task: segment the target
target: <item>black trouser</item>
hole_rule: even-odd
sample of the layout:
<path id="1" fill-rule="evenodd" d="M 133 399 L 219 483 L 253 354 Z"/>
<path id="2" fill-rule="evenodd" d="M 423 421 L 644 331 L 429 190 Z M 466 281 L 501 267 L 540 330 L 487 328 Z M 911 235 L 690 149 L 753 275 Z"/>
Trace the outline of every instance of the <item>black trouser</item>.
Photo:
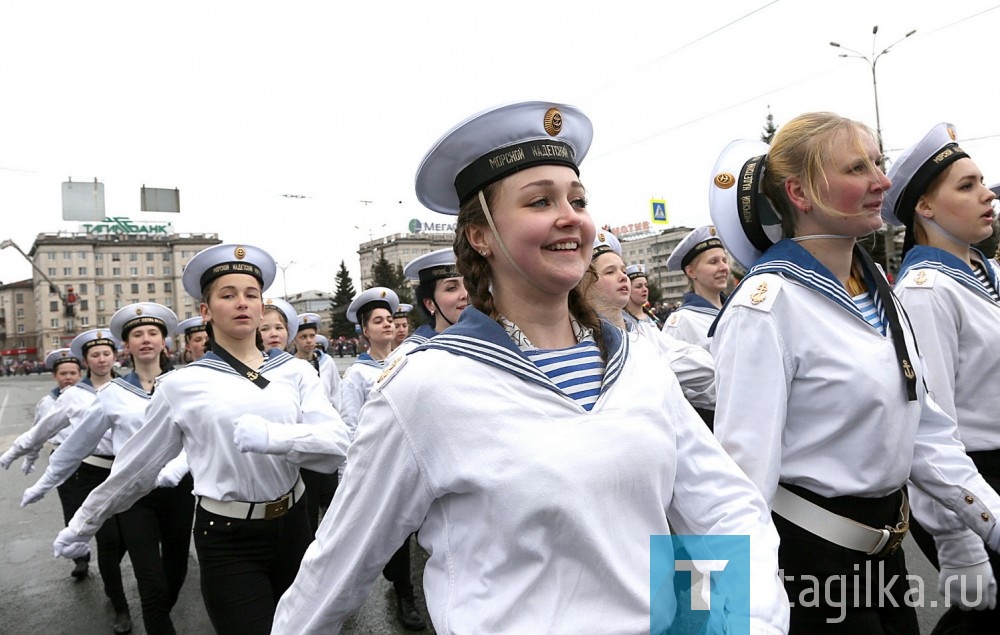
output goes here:
<path id="1" fill-rule="evenodd" d="M 939 620 L 931 635 L 953 635 L 996 632 L 1000 629 L 1000 609 L 992 609 L 968 611 L 962 610 L 957 606 L 951 606 Z M 970 451 L 968 454 L 987 483 L 996 490 L 1000 491 L 1000 449 L 991 451 Z M 938 563 L 936 546 L 932 537 L 919 523 L 916 518 L 911 523 L 911 531 L 922 551 L 936 568 L 940 568 Z M 1000 579 L 1000 554 L 987 548 L 987 552 L 995 578 Z"/>
<path id="2" fill-rule="evenodd" d="M 202 594 L 209 617 L 219 635 L 269 635 L 277 602 L 294 580 L 302 558 L 312 539 L 305 503 L 309 495 L 304 495 L 304 499 L 292 506 L 284 516 L 270 520 L 240 520 L 214 514 L 199 506 L 196 511 L 194 530 L 195 544 L 199 561 Z"/>
<path id="3" fill-rule="evenodd" d="M 393 584 L 396 594 L 400 596 L 411 598 L 413 597 L 413 588 L 411 578 L 410 553 L 410 538 L 408 535 L 402 545 L 393 555 L 383 569 L 383 576 Z"/>
<path id="4" fill-rule="evenodd" d="M 910 589 L 903 550 L 899 549 L 883 558 L 845 548 L 825 540 L 786 520 L 777 514 L 772 514 L 775 526 L 780 536 L 779 565 L 783 571 L 785 588 L 792 606 L 789 633 L 807 635 L 829 633 L 864 634 L 868 635 L 893 634 L 920 635 L 915 608 L 904 601 L 905 594 Z M 833 498 L 824 498 L 800 487 L 785 485 L 789 490 L 826 509 L 872 527 L 895 526 L 898 522 L 902 494 L 898 492 L 885 498 L 872 499 L 849 496 Z"/>
<path id="5" fill-rule="evenodd" d="M 325 510 L 329 508 L 338 485 L 338 476 L 336 472 L 332 474 L 326 474 L 302 468 L 300 474 L 305 486 L 307 510 L 313 537 L 318 529 L 320 510 Z"/>
<path id="6" fill-rule="evenodd" d="M 106 521 L 96 533 L 95 538 L 98 566 L 104 586 L 104 592 L 116 610 L 126 609 L 128 606 L 123 587 L 120 563 L 126 552 L 124 542 L 121 536 L 117 516 L 113 516 Z M 102 483 L 110 473 L 110 470 L 82 462 L 77 471 L 58 487 L 59 494 L 66 523 L 72 517 L 92 490 Z"/>
<path id="7" fill-rule="evenodd" d="M 120 528 L 132 563 L 141 602 L 143 622 L 148 635 L 172 635 L 176 632 L 170 617 L 170 611 L 176 602 L 187 573 L 190 539 L 194 514 L 193 479 L 188 473 L 176 487 L 155 489 L 135 503 L 130 509 L 118 515 Z"/>

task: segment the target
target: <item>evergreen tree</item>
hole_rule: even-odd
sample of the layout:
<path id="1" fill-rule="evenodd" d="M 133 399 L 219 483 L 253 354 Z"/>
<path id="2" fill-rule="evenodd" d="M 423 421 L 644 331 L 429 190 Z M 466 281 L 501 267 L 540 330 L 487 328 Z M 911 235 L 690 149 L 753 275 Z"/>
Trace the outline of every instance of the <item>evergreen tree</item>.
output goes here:
<path id="1" fill-rule="evenodd" d="M 762 142 L 770 144 L 773 139 L 777 129 L 774 123 L 774 118 L 769 105 L 768 106 L 768 112 L 764 128 L 760 138 Z"/>
<path id="2" fill-rule="evenodd" d="M 355 336 L 354 324 L 347 320 L 346 313 L 348 307 L 356 294 L 350 275 L 342 259 L 340 268 L 336 276 L 336 292 L 331 302 L 332 316 L 332 322 L 330 328 L 331 343 L 341 336 L 350 338 Z"/>
<path id="3" fill-rule="evenodd" d="M 651 307 L 663 301 L 664 297 L 661 287 L 656 282 L 651 279 L 647 278 L 647 286 L 649 290 L 647 301 Z"/>

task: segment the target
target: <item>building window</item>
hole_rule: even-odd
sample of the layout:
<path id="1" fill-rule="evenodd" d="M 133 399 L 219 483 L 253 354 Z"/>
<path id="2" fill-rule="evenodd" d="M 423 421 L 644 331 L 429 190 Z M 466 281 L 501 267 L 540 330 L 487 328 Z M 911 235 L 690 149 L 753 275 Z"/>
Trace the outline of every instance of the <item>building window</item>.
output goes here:
<path id="1" fill-rule="evenodd" d="M 52 277 L 56 276 L 56 268 L 54 267 L 49 267 L 47 271 L 48 275 Z"/>
<path id="2" fill-rule="evenodd" d="M 103 283 L 100 283 L 95 285 L 95 289 L 96 295 L 104 295 L 104 290 L 105 288 Z M 81 293 L 83 292 L 81 289 Z"/>
<path id="3" fill-rule="evenodd" d="M 162 255 L 162 261 L 166 262 L 170 262 L 171 256 L 170 252 L 163 252 Z"/>
<path id="4" fill-rule="evenodd" d="M 148 252 L 144 255 L 146 256 L 145 260 L 148 262 L 152 262 L 154 259 L 154 253 L 150 252 Z"/>
<path id="5" fill-rule="evenodd" d="M 167 293 L 172 293 L 172 282 L 167 281 L 169 282 L 164 282 L 164 292 Z"/>
<path id="6" fill-rule="evenodd" d="M 56 348 L 60 347 L 61 343 L 60 338 L 57 336 L 53 336 L 52 341 L 52 345 L 55 349 Z"/>
<path id="7" fill-rule="evenodd" d="M 19 318 L 24 318 L 24 309 L 19 307 L 16 311 L 16 317 Z"/>
<path id="8" fill-rule="evenodd" d="M 112 255 L 112 261 L 114 262 L 118 262 L 121 260 L 119 252 L 113 252 Z"/>
<path id="9" fill-rule="evenodd" d="M 119 267 L 113 267 L 112 270 L 112 276 L 115 277 L 120 277 L 121 275 L 121 268 Z"/>
<path id="10" fill-rule="evenodd" d="M 17 327 L 17 333 L 21 334 L 25 333 L 25 325 L 23 324 L 18 324 Z"/>
<path id="11" fill-rule="evenodd" d="M 51 301 L 50 304 L 50 308 L 49 310 L 53 312 L 57 312 L 59 309 L 58 305 L 58 301 Z"/>
<path id="12" fill-rule="evenodd" d="M 18 304 L 23 304 L 23 294 L 21 293 L 16 293 L 15 296 L 15 303 Z"/>
<path id="13" fill-rule="evenodd" d="M 168 276 L 172 275 L 171 268 L 169 265 L 164 265 L 163 268 L 163 275 Z"/>
<path id="14" fill-rule="evenodd" d="M 136 298 L 131 298 L 129 301 L 130 304 L 135 304 L 139 302 L 139 298 L 135 297 Z"/>
<path id="15" fill-rule="evenodd" d="M 117 296 L 121 294 L 122 292 L 122 284 L 120 283 L 114 283 L 113 288 L 113 293 Z"/>
<path id="16" fill-rule="evenodd" d="M 85 260 L 87 257 L 88 252 L 82 251 L 77 253 L 80 260 Z"/>
<path id="17" fill-rule="evenodd" d="M 184 305 L 187 306 L 191 306 L 192 304 L 192 299 L 189 295 L 185 295 L 184 300 Z"/>
<path id="18" fill-rule="evenodd" d="M 101 299 L 97 299 L 97 307 L 98 311 L 102 311 L 105 310 L 105 300 Z"/>
<path id="19" fill-rule="evenodd" d="M 52 318 L 50 322 L 50 327 L 53 328 L 58 328 L 59 326 L 59 319 L 57 318 Z"/>
<path id="20" fill-rule="evenodd" d="M 89 307 L 88 300 L 84 299 L 83 299 L 79 301 L 79 309 L 82 311 L 86 311 Z"/>
<path id="21" fill-rule="evenodd" d="M 131 267 L 129 268 L 130 276 L 134 277 L 138 276 L 138 267 Z"/>
<path id="22" fill-rule="evenodd" d="M 130 288 L 130 292 L 136 295 L 139 291 L 139 284 L 137 283 L 131 283 Z"/>
<path id="23" fill-rule="evenodd" d="M 79 292 L 82 296 L 82 294 L 87 294 L 88 288 L 88 287 L 87 283 L 80 283 L 79 286 Z"/>
<path id="24" fill-rule="evenodd" d="M 72 274 L 72 268 L 70 267 L 64 267 L 63 270 L 63 275 L 66 276 L 71 276 Z"/>
<path id="25" fill-rule="evenodd" d="M 85 267 L 78 267 L 78 275 L 82 277 L 88 276 L 87 275 L 87 268 Z"/>
<path id="26" fill-rule="evenodd" d="M 115 311 L 119 309 L 123 306 L 122 301 L 121 299 L 115 299 L 114 304 Z"/>
<path id="27" fill-rule="evenodd" d="M 104 275 L 104 269 L 100 267 L 96 268 L 95 269 L 95 277 L 103 277 Z"/>
<path id="28" fill-rule="evenodd" d="M 103 325 L 107 324 L 107 316 L 103 314 L 98 314 L 97 319 L 97 323 Z"/>
<path id="29" fill-rule="evenodd" d="M 89 318 L 86 316 L 82 316 L 79 318 L 79 322 L 81 327 L 85 327 L 89 326 Z"/>
<path id="30" fill-rule="evenodd" d="M 55 252 L 49 252 L 46 254 L 48 260 L 55 260 L 56 258 Z"/>
<path id="31" fill-rule="evenodd" d="M 94 257 L 95 257 L 95 261 L 102 261 L 103 259 L 103 253 L 99 252 L 95 252 Z"/>
<path id="32" fill-rule="evenodd" d="M 173 307 L 173 298 L 168 296 L 165 300 L 164 304 L 169 308 Z"/>
<path id="33" fill-rule="evenodd" d="M 154 276 L 155 272 L 154 268 L 155 267 L 150 266 L 146 267 L 146 275 L 149 276 Z"/>
<path id="34" fill-rule="evenodd" d="M 72 256 L 70 252 L 66 251 L 62 253 L 62 256 L 64 260 L 70 260 Z"/>
<path id="35" fill-rule="evenodd" d="M 147 284 L 147 293 L 155 293 L 155 283 L 151 282 Z"/>
<path id="36" fill-rule="evenodd" d="M 138 255 L 134 252 L 133 252 L 129 254 L 129 260 L 130 262 L 134 262 L 138 260 Z"/>

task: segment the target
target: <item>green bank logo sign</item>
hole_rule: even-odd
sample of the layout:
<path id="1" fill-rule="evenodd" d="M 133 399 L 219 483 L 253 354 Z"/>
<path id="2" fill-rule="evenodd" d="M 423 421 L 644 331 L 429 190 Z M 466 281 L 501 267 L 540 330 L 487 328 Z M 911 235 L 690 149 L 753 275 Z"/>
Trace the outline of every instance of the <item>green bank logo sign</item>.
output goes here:
<path id="1" fill-rule="evenodd" d="M 414 218 L 409 221 L 408 229 L 411 234 L 418 234 L 422 232 L 429 233 L 441 233 L 454 232 L 456 228 L 456 223 L 430 223 L 421 221 L 420 219 Z"/>
<path id="2" fill-rule="evenodd" d="M 125 217 L 107 217 L 100 223 L 85 223 L 81 225 L 86 234 L 91 235 L 125 234 L 130 235 L 168 235 L 172 233 L 172 227 L 170 223 L 137 223 Z"/>

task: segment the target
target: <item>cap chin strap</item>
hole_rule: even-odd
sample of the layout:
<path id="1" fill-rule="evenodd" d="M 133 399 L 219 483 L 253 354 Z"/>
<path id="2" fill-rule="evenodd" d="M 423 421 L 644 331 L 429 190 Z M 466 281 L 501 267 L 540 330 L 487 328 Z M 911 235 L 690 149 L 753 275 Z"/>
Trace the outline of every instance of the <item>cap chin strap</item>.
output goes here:
<path id="1" fill-rule="evenodd" d="M 437 314 L 438 314 L 447 322 L 449 326 L 454 325 L 454 324 L 446 315 L 440 307 L 436 301 L 432 294 L 431 300 L 437 310 Z"/>
<path id="2" fill-rule="evenodd" d="M 932 218 L 922 217 L 921 222 L 934 229 L 938 233 L 956 245 L 962 248 L 967 248 L 971 245 L 967 242 L 961 241 L 938 224 Z"/>
<path id="3" fill-rule="evenodd" d="M 508 251 L 498 232 L 485 198 L 483 191 L 479 190 L 478 194 L 479 200 L 492 233 L 497 242 L 500 249 L 508 261 L 521 276 L 539 291 L 543 291 L 522 269 L 514 260 Z M 490 292 L 492 295 L 492 281 L 490 287 Z"/>
<path id="4" fill-rule="evenodd" d="M 814 239 L 854 239 L 854 236 L 828 234 L 819 234 L 815 235 L 810 235 L 794 237 L 791 240 L 795 242 L 801 242 Z"/>

